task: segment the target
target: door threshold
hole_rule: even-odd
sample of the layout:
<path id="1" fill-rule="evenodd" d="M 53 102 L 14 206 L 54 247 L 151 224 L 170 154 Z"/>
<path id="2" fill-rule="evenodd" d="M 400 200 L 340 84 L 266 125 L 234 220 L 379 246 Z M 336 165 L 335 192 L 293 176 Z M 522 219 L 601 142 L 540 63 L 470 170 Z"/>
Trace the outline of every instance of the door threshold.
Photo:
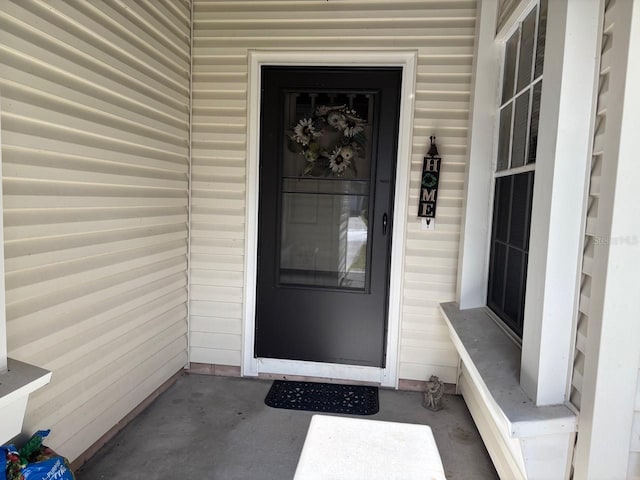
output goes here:
<path id="1" fill-rule="evenodd" d="M 382 387 L 381 383 L 379 382 L 360 381 L 339 379 L 323 377 L 281 374 L 265 373 L 259 373 L 258 378 L 262 380 L 277 380 L 297 382 L 306 382 L 321 383 L 345 385 L 372 386 L 370 387 Z"/>
<path id="2" fill-rule="evenodd" d="M 383 368 L 373 367 L 315 362 L 265 358 L 257 358 L 258 376 L 264 378 L 295 380 L 303 381 L 307 379 L 329 383 L 360 383 L 380 386 L 382 384 Z"/>

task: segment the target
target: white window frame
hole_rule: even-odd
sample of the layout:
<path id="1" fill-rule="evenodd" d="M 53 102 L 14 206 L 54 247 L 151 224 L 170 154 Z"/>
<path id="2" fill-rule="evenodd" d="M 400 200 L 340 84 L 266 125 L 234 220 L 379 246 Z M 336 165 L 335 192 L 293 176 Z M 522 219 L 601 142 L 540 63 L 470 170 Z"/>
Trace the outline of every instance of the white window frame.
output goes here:
<path id="1" fill-rule="evenodd" d="M 492 197 L 491 210 L 491 224 L 490 235 L 492 235 L 495 202 L 496 180 L 502 177 L 513 176 L 523 173 L 531 172 L 536 170 L 536 162 L 528 163 L 533 100 L 535 84 L 543 82 L 544 75 L 543 71 L 537 78 L 535 77 L 538 33 L 540 13 L 536 13 L 535 26 L 533 34 L 534 47 L 532 53 L 530 80 L 524 88 L 517 90 L 517 85 L 520 73 L 519 60 L 522 41 L 522 27 L 524 19 L 535 9 L 538 2 L 534 1 L 531 8 L 527 10 L 521 19 L 511 25 L 509 30 L 504 33 L 505 40 L 500 43 L 501 54 L 499 84 L 494 136 L 496 144 L 492 167 L 493 175 L 491 182 L 491 193 Z M 517 167 L 512 167 L 515 130 L 516 101 L 527 89 L 530 93 L 528 108 L 524 155 L 524 164 Z M 506 66 L 506 43 L 516 34 L 520 31 L 517 45 L 518 49 L 514 59 L 515 65 L 513 83 L 513 89 L 506 104 L 502 101 L 503 94 L 504 70 Z M 503 107 L 511 108 L 511 117 L 509 131 L 509 145 L 506 159 L 507 163 L 506 167 L 501 170 L 497 170 L 500 132 L 500 118 Z M 505 331 L 516 343 L 521 344 L 521 338 L 495 310 L 488 306 L 492 317 Z M 492 246 L 490 239 L 487 269 L 487 298 L 489 293 L 488 281 Z"/>
<path id="2" fill-rule="evenodd" d="M 568 397 L 579 287 L 584 229 L 584 197 L 586 190 L 592 141 L 591 127 L 596 89 L 600 0 L 551 0 L 548 5 L 544 76 L 541 99 L 536 176 L 534 187 L 522 347 L 520 382 L 525 392 L 538 405 L 563 404 Z M 497 122 L 504 44 L 516 27 L 538 2 L 534 0 L 523 0 L 496 35 L 497 4 L 496 0 L 483 0 L 479 8 L 477 51 L 468 148 L 469 155 L 458 274 L 457 300 L 461 309 L 486 307 L 490 239 L 494 185 L 493 176 L 497 142 Z"/>
<path id="3" fill-rule="evenodd" d="M 7 371 L 7 347 L 6 324 L 5 291 L 4 256 L 4 238 L 3 215 L 0 215 L 0 246 L 2 247 L 0 250 L 0 373 Z M 2 96 L 0 91 L 0 180 L 2 176 L 2 123 L 1 119 L 2 115 Z M 3 213 L 3 203 L 2 184 L 0 181 L 0 213 Z"/>

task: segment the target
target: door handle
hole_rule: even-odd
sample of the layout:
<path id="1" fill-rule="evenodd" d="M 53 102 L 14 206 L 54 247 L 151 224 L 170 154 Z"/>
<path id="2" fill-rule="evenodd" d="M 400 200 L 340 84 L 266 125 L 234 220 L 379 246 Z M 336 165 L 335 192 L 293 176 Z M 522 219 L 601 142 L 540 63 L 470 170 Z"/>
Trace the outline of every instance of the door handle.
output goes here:
<path id="1" fill-rule="evenodd" d="M 382 234 L 385 235 L 386 235 L 388 222 L 388 218 L 387 213 L 384 213 L 382 219 Z"/>

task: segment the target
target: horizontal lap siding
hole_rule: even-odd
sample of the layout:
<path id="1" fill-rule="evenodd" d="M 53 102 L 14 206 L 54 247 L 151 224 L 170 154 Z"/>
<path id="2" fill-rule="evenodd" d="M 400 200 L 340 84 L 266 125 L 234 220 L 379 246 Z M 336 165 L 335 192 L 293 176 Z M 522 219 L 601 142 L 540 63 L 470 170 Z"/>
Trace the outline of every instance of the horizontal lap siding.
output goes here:
<path id="1" fill-rule="evenodd" d="M 73 460 L 187 363 L 187 285 L 190 27 L 190 5 L 185 1 L 104 2 L 100 1 L 34 2 L 4 1 L 0 10 L 0 90 L 2 97 L 2 143 L 7 327 L 9 356 L 53 370 L 52 383 L 31 396 L 24 430 L 52 428 L 51 445 Z"/>
<path id="2" fill-rule="evenodd" d="M 434 373 L 449 382 L 455 382 L 457 357 L 438 309 L 438 303 L 454 299 L 465 163 L 467 127 L 476 6 L 474 1 L 316 1 L 198 1 L 194 2 L 192 203 L 191 243 L 191 362 L 240 365 L 242 341 L 244 262 L 247 102 L 247 55 L 249 49 L 409 49 L 418 51 L 418 59 L 408 216 L 404 220 L 407 230 L 403 291 L 399 378 L 424 380 Z M 437 230 L 432 232 L 423 232 L 416 217 L 422 161 L 431 134 L 435 133 L 443 160 L 438 201 Z"/>

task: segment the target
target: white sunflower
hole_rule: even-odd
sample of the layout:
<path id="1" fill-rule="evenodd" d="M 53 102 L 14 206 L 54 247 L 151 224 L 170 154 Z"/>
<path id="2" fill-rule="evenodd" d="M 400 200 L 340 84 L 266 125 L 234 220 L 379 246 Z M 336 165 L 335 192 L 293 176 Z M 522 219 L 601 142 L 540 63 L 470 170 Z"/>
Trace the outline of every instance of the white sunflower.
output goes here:
<path id="1" fill-rule="evenodd" d="M 316 131 L 313 122 L 312 118 L 305 118 L 300 120 L 294 129 L 294 133 L 293 137 L 295 141 L 303 145 L 308 145 L 312 139 L 317 137 L 321 135 L 321 133 Z"/>
<path id="2" fill-rule="evenodd" d="M 333 128 L 337 130 L 342 130 L 346 127 L 346 123 L 344 115 L 336 111 L 332 111 L 327 114 L 327 123 Z"/>
<path id="3" fill-rule="evenodd" d="M 353 148 L 348 145 L 346 146 L 341 147 L 341 151 L 340 153 L 344 160 L 350 162 L 354 156 L 355 153 Z"/>
<path id="4" fill-rule="evenodd" d="M 329 167 L 333 173 L 337 174 L 338 176 L 342 176 L 351 163 L 351 161 L 343 156 L 342 152 L 344 148 L 352 148 L 350 147 L 336 147 L 330 156 Z M 353 156 L 353 152 L 351 152 L 351 156 Z"/>
<path id="5" fill-rule="evenodd" d="M 342 147 L 340 146 L 335 146 L 335 148 L 330 153 L 328 152 L 323 152 L 323 155 L 331 160 L 335 158 L 341 154 Z"/>

